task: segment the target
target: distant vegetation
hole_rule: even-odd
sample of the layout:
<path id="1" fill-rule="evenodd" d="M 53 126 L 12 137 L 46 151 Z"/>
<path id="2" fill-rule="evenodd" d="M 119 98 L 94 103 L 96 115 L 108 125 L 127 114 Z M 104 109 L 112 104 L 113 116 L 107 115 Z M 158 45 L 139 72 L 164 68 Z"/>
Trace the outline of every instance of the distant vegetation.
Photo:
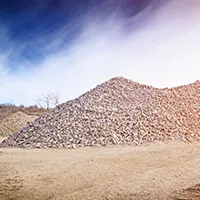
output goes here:
<path id="1" fill-rule="evenodd" d="M 0 121 L 12 114 L 19 111 L 23 112 L 29 115 L 35 115 L 39 116 L 40 115 L 44 112 L 46 111 L 46 109 L 38 107 L 37 105 L 33 105 L 33 106 L 26 107 L 22 105 L 21 106 L 17 106 L 12 104 L 0 104 Z"/>

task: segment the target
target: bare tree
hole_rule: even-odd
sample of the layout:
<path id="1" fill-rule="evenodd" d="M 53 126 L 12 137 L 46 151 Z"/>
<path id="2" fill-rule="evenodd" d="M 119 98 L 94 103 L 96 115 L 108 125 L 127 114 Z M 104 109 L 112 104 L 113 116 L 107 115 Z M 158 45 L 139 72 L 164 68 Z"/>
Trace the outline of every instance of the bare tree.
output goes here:
<path id="1" fill-rule="evenodd" d="M 59 103 L 59 95 L 55 93 L 45 93 L 47 94 L 43 94 L 39 95 L 37 99 L 36 100 L 36 101 L 39 107 L 40 106 L 41 108 L 50 109 L 52 107 L 54 107 L 58 105 Z"/>
<path id="2" fill-rule="evenodd" d="M 58 105 L 59 103 L 59 95 L 56 93 L 51 93 L 50 97 L 51 95 L 51 101 L 54 107 Z"/>

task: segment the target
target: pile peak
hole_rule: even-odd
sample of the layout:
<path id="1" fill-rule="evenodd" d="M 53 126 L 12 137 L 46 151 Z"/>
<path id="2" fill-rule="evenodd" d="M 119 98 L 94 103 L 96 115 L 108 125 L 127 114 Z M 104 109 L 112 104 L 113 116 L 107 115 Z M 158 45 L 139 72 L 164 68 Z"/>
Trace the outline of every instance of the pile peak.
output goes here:
<path id="1" fill-rule="evenodd" d="M 121 76 L 116 76 L 118 77 L 114 77 L 105 82 L 105 83 L 116 84 L 126 84 L 124 85 L 129 84 L 131 84 L 133 87 L 133 85 L 143 87 L 150 87 L 150 86 L 138 83 L 139 82 L 135 82 L 129 79 L 125 78 Z"/>
<path id="2" fill-rule="evenodd" d="M 135 83 L 133 81 L 128 79 L 121 76 L 118 76 L 111 78 L 106 82 L 130 82 Z"/>

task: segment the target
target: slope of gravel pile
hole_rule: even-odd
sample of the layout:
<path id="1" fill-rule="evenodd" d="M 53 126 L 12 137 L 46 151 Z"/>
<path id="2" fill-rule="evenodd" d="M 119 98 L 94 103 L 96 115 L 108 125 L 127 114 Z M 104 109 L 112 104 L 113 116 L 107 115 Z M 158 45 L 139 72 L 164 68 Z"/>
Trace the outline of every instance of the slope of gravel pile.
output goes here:
<path id="1" fill-rule="evenodd" d="M 33 121 L 38 117 L 34 115 L 29 115 L 24 113 L 20 111 L 16 112 L 3 119 L 4 120 L 0 121 L 0 137 L 5 137 L 9 136 L 15 132 L 18 131 L 26 125 L 27 125 L 28 121 L 29 122 Z"/>
<path id="2" fill-rule="evenodd" d="M 168 140 L 178 140 L 191 141 L 200 139 L 200 82 L 198 81 L 190 85 L 169 89 L 157 89 L 150 86 L 142 85 L 120 77 L 114 78 L 100 85 L 76 99 L 65 103 L 58 106 L 54 109 L 39 118 L 11 136 L 0 145 L 3 147 L 11 146 L 18 147 L 41 148 L 72 148 L 86 146 L 101 146 L 115 144 L 132 144 L 136 145 L 149 142 Z"/>

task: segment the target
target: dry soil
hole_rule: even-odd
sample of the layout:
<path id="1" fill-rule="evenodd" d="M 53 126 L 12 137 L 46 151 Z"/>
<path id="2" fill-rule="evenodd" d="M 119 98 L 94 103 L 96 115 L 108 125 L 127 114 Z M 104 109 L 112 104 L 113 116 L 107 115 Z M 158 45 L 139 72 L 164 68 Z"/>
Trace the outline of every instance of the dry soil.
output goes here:
<path id="1" fill-rule="evenodd" d="M 122 200 L 126 199 L 157 200 L 173 199 L 179 200 L 183 199 L 194 200 L 200 199 L 200 188 L 198 185 L 200 182 L 200 143 L 188 143 L 172 142 L 170 143 L 160 143 L 137 147 L 127 146 L 121 146 L 94 148 L 85 148 L 54 150 L 50 149 L 46 150 L 4 149 L 0 149 L 0 199 L 3 200 Z"/>

